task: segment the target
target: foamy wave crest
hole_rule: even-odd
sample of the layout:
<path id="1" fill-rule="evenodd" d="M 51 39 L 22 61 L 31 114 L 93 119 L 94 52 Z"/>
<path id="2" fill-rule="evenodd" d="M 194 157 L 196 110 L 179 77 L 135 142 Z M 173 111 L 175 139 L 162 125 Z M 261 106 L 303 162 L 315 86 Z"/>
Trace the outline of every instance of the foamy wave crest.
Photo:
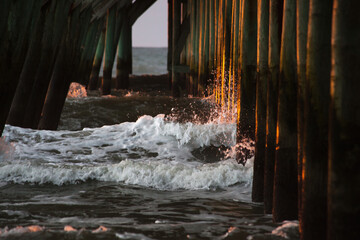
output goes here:
<path id="1" fill-rule="evenodd" d="M 132 184 L 164 190 L 170 190 L 187 189 L 187 190 L 224 188 L 239 183 L 250 184 L 252 177 L 252 166 L 248 165 L 244 167 L 235 163 L 233 160 L 229 160 L 211 164 L 205 164 L 197 166 L 171 161 L 139 161 L 125 160 L 117 164 L 112 164 L 93 166 L 73 166 L 66 165 L 62 166 L 50 165 L 23 164 L 19 163 L 0 166 L 0 181 L 19 183 L 36 183 L 40 184 L 49 183 L 57 185 L 72 184 L 89 180 L 105 181 L 110 182 L 118 182 L 126 184 Z"/>
<path id="2" fill-rule="evenodd" d="M 128 159 L 133 159 L 134 155 L 145 160 L 154 159 L 158 160 L 169 159 L 180 161 L 192 161 L 195 159 L 191 152 L 195 149 L 206 146 L 218 146 L 222 145 L 229 147 L 235 144 L 235 125 L 231 124 L 214 124 L 210 123 L 206 124 L 182 123 L 171 122 L 164 119 L 164 115 L 160 115 L 153 117 L 145 115 L 141 117 L 135 122 L 127 122 L 116 125 L 106 126 L 99 128 L 88 128 L 81 131 L 41 131 L 7 126 L 6 130 L 4 134 L 9 142 L 14 142 L 15 150 L 15 159 L 32 160 L 40 159 L 53 162 L 74 161 L 85 163 L 102 160 L 103 161 L 114 160 L 114 157 L 121 160 Z"/>

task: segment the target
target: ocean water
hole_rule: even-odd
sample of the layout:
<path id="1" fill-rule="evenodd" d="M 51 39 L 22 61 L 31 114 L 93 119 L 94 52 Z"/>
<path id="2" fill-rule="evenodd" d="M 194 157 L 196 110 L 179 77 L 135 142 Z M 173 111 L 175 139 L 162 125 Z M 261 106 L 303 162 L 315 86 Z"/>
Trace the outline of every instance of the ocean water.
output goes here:
<path id="1" fill-rule="evenodd" d="M 129 93 L 122 96 L 90 97 L 70 98 L 66 101 L 58 131 L 31 130 L 7 125 L 0 142 L 0 239 L 222 239 L 297 239 L 296 223 L 274 224 L 270 215 L 263 215 L 263 205 L 251 203 L 251 187 L 253 167 L 251 158 L 244 167 L 236 163 L 233 150 L 235 143 L 235 124 L 227 119 L 211 101 L 197 98 L 177 99 L 166 96 L 149 96 L 145 93 Z"/>
<path id="2" fill-rule="evenodd" d="M 152 75 L 167 74 L 167 58 L 168 48 L 151 48 L 137 47 L 133 47 L 132 51 L 133 75 Z M 115 61 L 112 72 L 112 76 L 115 77 L 116 75 L 116 61 Z M 103 64 L 100 70 L 100 76 L 102 76 Z"/>
<path id="3" fill-rule="evenodd" d="M 136 75 L 150 74 L 153 75 L 159 74 L 163 74 L 167 73 L 167 55 L 168 49 L 166 48 L 148 48 L 134 47 L 132 52 L 133 56 L 133 74 Z"/>

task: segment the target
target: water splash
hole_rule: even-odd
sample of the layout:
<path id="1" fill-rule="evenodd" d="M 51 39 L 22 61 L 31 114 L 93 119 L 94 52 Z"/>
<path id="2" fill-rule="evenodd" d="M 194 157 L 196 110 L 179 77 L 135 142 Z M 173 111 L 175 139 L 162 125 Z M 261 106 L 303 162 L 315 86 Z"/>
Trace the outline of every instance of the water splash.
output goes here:
<path id="1" fill-rule="evenodd" d="M 14 144 L 8 142 L 6 137 L 4 136 L 2 137 L 0 137 L 0 162 L 4 160 L 9 160 L 13 159 L 13 157 L 15 149 Z"/>
<path id="2" fill-rule="evenodd" d="M 80 98 L 87 97 L 87 92 L 85 86 L 82 85 L 78 83 L 74 82 L 73 81 L 70 85 L 67 96 L 67 98 Z"/>

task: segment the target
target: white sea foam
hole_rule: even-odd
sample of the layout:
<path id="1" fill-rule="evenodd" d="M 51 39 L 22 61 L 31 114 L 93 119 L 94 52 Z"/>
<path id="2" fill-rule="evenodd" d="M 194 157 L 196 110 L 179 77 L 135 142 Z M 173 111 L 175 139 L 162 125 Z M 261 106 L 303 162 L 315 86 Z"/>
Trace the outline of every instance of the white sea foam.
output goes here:
<path id="1" fill-rule="evenodd" d="M 218 163 L 208 164 L 204 164 L 200 166 L 193 166 L 185 163 L 173 162 L 165 160 L 161 161 L 137 161 L 125 160 L 117 164 L 107 164 L 95 166 L 72 166 L 64 165 L 59 167 L 54 165 L 21 163 L 11 164 L 0 166 L 0 181 L 19 183 L 40 183 L 38 184 L 50 183 L 58 185 L 78 183 L 80 181 L 92 180 L 118 182 L 128 184 L 132 184 L 164 190 L 171 190 L 186 189 L 190 190 L 203 189 L 211 189 L 224 188 L 239 183 L 249 184 L 252 176 L 252 169 L 250 165 L 246 167 L 241 166 L 230 160 L 223 161 Z"/>
<path id="2" fill-rule="evenodd" d="M 40 131 L 7 126 L 4 134 L 8 142 L 13 142 L 14 148 L 13 158 L 0 161 L 0 182 L 31 183 L 50 183 L 58 185 L 75 183 L 90 180 L 119 182 L 166 190 L 189 189 L 211 189 L 224 188 L 239 183 L 249 184 L 252 177 L 252 160 L 244 167 L 236 163 L 234 159 L 229 159 L 210 163 L 198 160 L 191 152 L 202 147 L 223 145 L 229 147 L 235 145 L 235 124 L 206 124 L 180 123 L 165 121 L 163 114 L 155 117 L 142 116 L 135 122 L 128 122 L 115 125 L 92 129 L 88 128 L 81 131 Z"/>
<path id="3" fill-rule="evenodd" d="M 286 239 L 299 239 L 299 222 L 296 220 L 292 221 L 283 221 L 281 225 L 272 231 L 272 233 L 273 235 L 282 237 Z"/>

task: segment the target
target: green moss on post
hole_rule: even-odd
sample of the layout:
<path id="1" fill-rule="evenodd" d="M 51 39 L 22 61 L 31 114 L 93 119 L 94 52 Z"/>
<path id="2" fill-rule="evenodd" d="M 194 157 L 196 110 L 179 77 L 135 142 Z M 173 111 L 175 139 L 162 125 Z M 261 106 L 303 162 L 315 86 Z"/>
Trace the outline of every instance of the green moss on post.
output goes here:
<path id="1" fill-rule="evenodd" d="M 120 37 L 118 44 L 117 60 L 116 77 L 116 89 L 129 89 L 129 74 L 131 73 L 132 65 L 132 27 L 127 19 L 129 19 L 124 13 L 121 30 Z"/>
<path id="2" fill-rule="evenodd" d="M 275 172 L 274 185 L 273 220 L 276 222 L 287 220 L 297 219 L 298 215 L 297 202 L 298 204 L 297 179 L 297 100 L 296 63 L 296 1 L 290 0 L 285 0 L 284 5 L 284 13 L 283 22 L 282 41 L 280 59 L 280 73 L 277 128 Z"/>
<path id="3" fill-rule="evenodd" d="M 105 29 L 103 29 L 100 36 L 97 46 L 96 51 L 94 58 L 91 72 L 90 77 L 88 88 L 90 90 L 96 90 L 98 86 L 99 74 L 104 54 L 105 40 Z"/>
<path id="4" fill-rule="evenodd" d="M 87 33 L 86 34 L 83 51 L 78 51 L 81 52 L 80 67 L 78 73 L 78 79 L 77 81 L 83 85 L 88 85 L 92 65 L 98 42 L 101 34 L 101 30 L 103 26 L 103 21 L 101 20 L 95 20 L 91 22 L 89 22 L 90 26 Z"/>
<path id="5" fill-rule="evenodd" d="M 106 29 L 105 46 L 104 61 L 103 72 L 102 89 L 102 93 L 103 95 L 107 95 L 111 93 L 111 89 L 112 71 L 114 60 L 114 53 L 116 50 L 116 44 L 114 40 L 115 36 L 116 18 L 116 6 L 114 6 L 108 10 L 107 17 Z"/>

